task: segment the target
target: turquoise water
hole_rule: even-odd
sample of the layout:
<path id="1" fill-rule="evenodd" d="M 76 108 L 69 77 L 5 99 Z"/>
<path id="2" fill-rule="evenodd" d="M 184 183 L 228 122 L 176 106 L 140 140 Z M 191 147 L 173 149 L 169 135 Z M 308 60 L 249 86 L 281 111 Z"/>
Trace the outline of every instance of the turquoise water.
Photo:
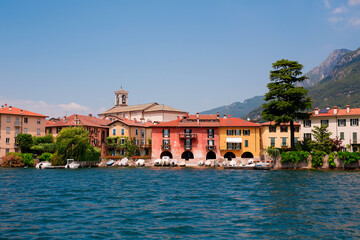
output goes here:
<path id="1" fill-rule="evenodd" d="M 360 172 L 272 171 L 252 171 L 205 169 L 118 168 L 94 169 L 66 170 L 0 169 L 0 238 L 7 239 L 128 239 L 309 239 L 353 239 L 360 238 Z"/>

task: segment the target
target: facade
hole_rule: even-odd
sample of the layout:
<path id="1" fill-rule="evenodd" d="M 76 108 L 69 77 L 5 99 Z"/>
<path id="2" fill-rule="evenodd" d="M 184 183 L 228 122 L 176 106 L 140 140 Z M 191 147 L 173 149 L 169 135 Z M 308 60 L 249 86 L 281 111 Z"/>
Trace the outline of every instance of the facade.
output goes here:
<path id="1" fill-rule="evenodd" d="M 291 142 L 290 138 L 291 136 L 290 127 L 290 123 L 283 123 L 277 126 L 275 122 L 267 122 L 261 124 L 262 128 L 261 129 L 261 148 L 263 149 L 267 149 L 268 147 L 283 148 L 290 148 L 291 146 Z M 300 131 L 301 125 L 300 123 L 294 122 L 294 126 L 295 130 L 294 135 L 294 139 L 295 143 L 300 140 L 301 136 Z"/>
<path id="2" fill-rule="evenodd" d="M 109 124 L 109 137 L 116 137 L 115 142 L 114 142 L 117 146 L 121 146 L 121 144 L 124 144 L 126 140 L 135 138 L 135 142 L 137 146 L 141 149 L 139 155 L 144 156 L 150 155 L 151 149 L 151 141 L 152 131 L 151 127 L 152 123 L 145 123 L 132 121 L 127 119 L 122 119 L 120 118 Z M 116 156 L 124 156 L 126 149 L 119 147 L 115 147 L 117 148 L 109 149 L 109 155 Z M 120 143 L 116 142 L 120 140 Z"/>
<path id="3" fill-rule="evenodd" d="M 53 135 L 55 138 L 59 132 L 64 128 L 71 127 L 83 127 L 88 131 L 89 135 L 89 142 L 92 146 L 97 147 L 101 149 L 101 156 L 103 157 L 107 155 L 106 140 L 108 136 L 109 125 L 111 121 L 104 119 L 100 119 L 92 116 L 91 114 L 88 116 L 74 114 L 68 117 L 64 117 L 62 120 L 49 123 L 46 126 L 46 133 Z"/>
<path id="4" fill-rule="evenodd" d="M 10 106 L 3 106 L 0 110 L 0 158 L 4 156 L 10 152 L 20 152 L 19 148 L 17 144 L 17 134 L 30 134 L 34 136 L 45 136 L 45 124 L 47 116 L 35 113 L 21 109 Z"/>
<path id="5" fill-rule="evenodd" d="M 339 109 L 336 106 L 332 109 L 321 109 L 315 108 L 315 111 L 311 112 L 311 118 L 302 122 L 301 134 L 302 140 L 307 139 L 313 139 L 312 135 L 312 131 L 314 128 L 314 126 L 328 125 L 328 130 L 332 133 L 331 138 L 339 138 L 343 140 L 343 146 L 347 146 L 347 150 L 356 152 L 359 151 L 360 139 L 360 129 L 359 124 L 360 112 L 360 108 L 353 108 L 352 110 L 348 104 L 346 109 Z"/>
<path id="6" fill-rule="evenodd" d="M 181 159 L 185 160 L 187 165 L 196 165 L 201 160 L 205 161 L 207 159 L 218 159 L 221 157 L 219 147 L 219 126 L 220 120 L 218 115 L 192 115 L 168 122 L 159 123 L 152 126 L 152 158 L 155 159 L 161 158 L 164 156 L 168 156 L 171 158 L 179 160 Z"/>
<path id="7" fill-rule="evenodd" d="M 229 118 L 225 117 L 220 119 L 220 127 L 219 131 L 220 135 L 220 144 L 219 144 L 221 156 L 222 158 L 230 160 L 233 159 L 252 158 L 260 160 L 260 137 L 261 125 L 257 123 L 252 122 L 237 118 Z"/>
<path id="8" fill-rule="evenodd" d="M 155 102 L 153 103 L 136 105 L 128 106 L 128 92 L 122 89 L 118 90 L 120 91 L 115 91 L 115 106 L 109 109 L 103 113 L 99 114 L 99 118 L 105 118 L 111 121 L 113 121 L 119 118 L 127 119 L 132 120 L 138 122 L 164 122 L 169 121 L 176 120 L 178 116 L 182 117 L 187 115 L 187 112 L 182 111 L 165 105 L 161 105 Z"/>

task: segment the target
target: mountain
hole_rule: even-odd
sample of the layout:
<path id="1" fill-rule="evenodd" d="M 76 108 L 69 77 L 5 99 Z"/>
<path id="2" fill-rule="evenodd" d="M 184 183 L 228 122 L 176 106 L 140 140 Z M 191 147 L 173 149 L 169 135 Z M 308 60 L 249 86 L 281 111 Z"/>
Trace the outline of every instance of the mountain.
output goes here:
<path id="1" fill-rule="evenodd" d="M 360 107 L 360 48 L 356 49 L 358 50 L 348 52 L 341 57 L 333 68 L 331 72 L 321 81 L 309 88 L 309 94 L 313 100 L 313 107 L 323 108 L 336 106 L 341 107 L 346 107 L 346 105 L 350 105 L 352 107 Z"/>
<path id="2" fill-rule="evenodd" d="M 237 117 L 241 118 L 246 115 L 252 110 L 257 107 L 261 106 L 264 102 L 263 98 L 265 97 L 263 96 L 255 96 L 255 97 L 248 99 L 247 99 L 242 102 L 235 102 L 229 105 L 223 106 L 209 110 L 201 112 L 200 114 L 215 114 L 219 112 L 221 117 L 223 114 L 230 115 L 233 117 Z"/>
<path id="3" fill-rule="evenodd" d="M 337 63 L 346 53 L 350 52 L 350 50 L 344 49 L 337 49 L 332 52 L 321 64 L 314 68 L 312 70 L 305 74 L 309 79 L 307 79 L 301 83 L 298 83 L 297 86 L 308 88 L 319 82 L 329 75 L 332 71 Z"/>

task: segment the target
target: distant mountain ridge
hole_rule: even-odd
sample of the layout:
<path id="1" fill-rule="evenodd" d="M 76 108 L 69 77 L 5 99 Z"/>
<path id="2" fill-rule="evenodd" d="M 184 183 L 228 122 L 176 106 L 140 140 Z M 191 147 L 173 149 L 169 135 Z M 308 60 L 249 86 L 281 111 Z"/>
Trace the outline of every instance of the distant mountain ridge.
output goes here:
<path id="1" fill-rule="evenodd" d="M 227 105 L 212 109 L 205 111 L 199 113 L 202 114 L 216 114 L 218 111 L 221 117 L 223 114 L 230 115 L 233 117 L 236 117 L 241 118 L 246 115 L 255 108 L 262 105 L 264 102 L 263 98 L 265 97 L 263 96 L 255 96 L 255 97 L 248 99 L 247 99 L 242 102 L 235 102 L 229 105 Z"/>

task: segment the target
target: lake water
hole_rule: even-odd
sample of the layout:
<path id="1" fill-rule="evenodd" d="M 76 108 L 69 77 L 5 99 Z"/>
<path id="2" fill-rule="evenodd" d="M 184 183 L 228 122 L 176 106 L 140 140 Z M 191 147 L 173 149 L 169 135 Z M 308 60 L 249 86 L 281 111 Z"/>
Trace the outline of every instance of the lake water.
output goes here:
<path id="1" fill-rule="evenodd" d="M 160 168 L 101 168 L 71 170 L 5 169 L 0 169 L 0 239 L 69 239 L 174 239 L 178 238 L 187 239 L 356 239 L 360 239 L 360 172 L 330 171 L 325 172 L 311 171 L 243 171 L 239 170 Z"/>

